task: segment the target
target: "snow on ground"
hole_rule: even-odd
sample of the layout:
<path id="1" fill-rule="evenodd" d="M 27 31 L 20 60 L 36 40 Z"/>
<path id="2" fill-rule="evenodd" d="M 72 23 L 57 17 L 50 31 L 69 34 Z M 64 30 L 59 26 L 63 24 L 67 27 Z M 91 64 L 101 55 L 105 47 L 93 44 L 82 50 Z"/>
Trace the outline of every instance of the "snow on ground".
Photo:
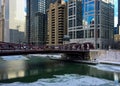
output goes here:
<path id="1" fill-rule="evenodd" d="M 25 58 L 27 57 L 20 55 L 16 55 L 18 56 L 1 56 L 0 58 L 2 58 L 2 59 L 7 61 L 12 60 L 28 60 L 28 58 Z"/>
<path id="2" fill-rule="evenodd" d="M 24 83 L 18 82 L 6 84 L 2 84 L 1 82 L 0 86 L 115 86 L 113 81 L 102 79 L 94 77 L 86 76 L 82 76 L 75 74 L 66 74 L 64 75 L 58 75 L 54 76 L 57 78 L 42 79 L 39 79 L 38 81 L 30 83 Z"/>

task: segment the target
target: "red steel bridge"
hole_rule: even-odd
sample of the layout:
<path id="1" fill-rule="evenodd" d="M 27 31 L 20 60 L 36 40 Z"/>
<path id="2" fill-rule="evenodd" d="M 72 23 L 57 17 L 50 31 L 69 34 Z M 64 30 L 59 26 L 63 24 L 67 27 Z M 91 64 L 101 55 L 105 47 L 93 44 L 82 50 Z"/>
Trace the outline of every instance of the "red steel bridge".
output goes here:
<path id="1" fill-rule="evenodd" d="M 48 46 L 49 45 L 41 46 L 37 46 L 22 44 L 16 44 L 12 43 L 0 42 L 0 56 L 15 55 L 31 54 L 48 54 L 53 53 L 51 54 L 56 53 L 63 53 L 67 55 L 72 56 L 72 57 L 77 55 L 78 57 L 81 56 L 79 57 L 83 56 L 84 57 L 88 53 L 90 49 L 94 49 L 94 47 L 92 43 L 85 43 L 81 44 L 77 43 L 73 43 L 61 45 L 52 46 L 54 45 Z"/>

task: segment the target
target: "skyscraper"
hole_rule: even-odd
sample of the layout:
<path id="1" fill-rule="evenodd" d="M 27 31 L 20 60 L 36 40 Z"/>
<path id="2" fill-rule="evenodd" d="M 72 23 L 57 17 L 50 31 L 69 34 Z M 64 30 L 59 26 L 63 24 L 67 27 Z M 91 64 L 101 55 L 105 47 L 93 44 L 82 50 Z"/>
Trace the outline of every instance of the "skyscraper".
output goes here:
<path id="1" fill-rule="evenodd" d="M 92 42 L 90 43 L 94 44 L 95 48 L 106 49 L 110 46 L 111 46 L 113 39 L 114 20 L 114 9 L 113 0 L 91 0 L 69 0 L 68 3 L 68 35 L 69 35 L 71 39 L 70 40 L 71 43 L 75 42 L 77 43 Z M 79 23 L 79 24 L 76 23 L 80 22 Z M 76 16 L 78 15 L 79 17 Z M 79 11 L 78 9 L 79 7 Z"/>
<path id="2" fill-rule="evenodd" d="M 0 14 L 1 12 L 2 0 L 0 0 Z"/>
<path id="3" fill-rule="evenodd" d="M 120 0 L 118 0 L 118 24 L 120 27 Z"/>
<path id="4" fill-rule="evenodd" d="M 22 1 L 20 0 L 14 0 L 16 1 L 10 0 L 1 0 L 1 8 L 0 6 L 1 10 L 1 16 L 0 20 L 1 18 L 0 25 L 1 23 L 0 29 L 2 33 L 2 41 L 7 42 L 9 42 L 18 43 L 19 31 L 23 32 L 24 33 L 25 20 L 23 19 L 25 19 L 24 16 L 23 7 L 19 7 L 23 4 L 23 0 Z M 13 30 L 18 30 L 18 34 L 16 35 L 13 34 L 15 33 L 11 34 L 12 29 Z M 11 35 L 13 35 L 14 39 L 11 39 Z M 18 29 L 17 26 L 20 26 Z M 25 40 L 21 40 L 22 42 Z M 23 37 L 24 39 L 24 34 Z"/>
<path id="5" fill-rule="evenodd" d="M 33 37 L 34 31 L 33 33 L 34 30 L 35 25 L 34 27 L 35 23 L 34 25 L 35 22 L 34 21 L 35 13 L 39 12 L 38 11 L 38 0 L 27 0 L 27 10 L 26 23 L 26 39 L 28 44 L 32 43 L 34 39 L 34 35 Z"/>
<path id="6" fill-rule="evenodd" d="M 46 0 L 46 10 L 50 8 L 49 7 L 51 3 L 54 3 L 58 0 Z"/>
<path id="7" fill-rule="evenodd" d="M 65 34 L 66 36 L 67 32 L 67 7 L 65 3 L 63 4 L 62 5 L 62 0 L 60 0 L 56 1 L 54 4 L 50 4 L 50 6 L 47 12 L 48 12 L 48 25 L 47 34 L 48 32 L 47 36 L 48 34 L 47 39 L 47 45 L 62 45 L 63 43 L 63 38 Z"/>
<path id="8" fill-rule="evenodd" d="M 26 24 L 26 36 L 27 42 L 28 44 L 41 45 L 45 44 L 46 37 L 47 23 L 47 18 L 46 11 L 49 7 L 49 5 L 50 3 L 56 1 L 54 0 L 27 0 L 27 9 Z"/>
<path id="9" fill-rule="evenodd" d="M 117 29 L 118 27 L 118 32 L 120 36 L 120 0 L 118 0 L 118 25 Z"/>
<path id="10" fill-rule="evenodd" d="M 3 40 L 2 36 L 3 38 L 2 26 L 2 11 L 1 13 L 2 9 L 1 11 L 2 6 L 1 8 L 2 4 L 2 1 L 0 0 L 0 41 L 4 41 Z"/>
<path id="11" fill-rule="evenodd" d="M 45 22 L 45 10 L 46 12 L 45 7 L 45 0 L 27 0 L 27 9 L 26 24 L 26 35 L 27 43 L 30 44 L 39 45 L 43 45 L 45 43 L 43 39 L 45 39 L 45 29 L 46 31 Z"/>
<path id="12" fill-rule="evenodd" d="M 8 29 L 9 23 L 9 16 L 8 18 L 9 14 L 8 6 L 9 4 L 9 0 L 1 0 L 1 16 L 0 21 L 1 27 L 0 25 L 1 35 L 1 41 L 8 42 L 10 41 L 9 34 L 9 27 Z M 8 36 L 7 37 L 7 35 L 8 35 Z"/>

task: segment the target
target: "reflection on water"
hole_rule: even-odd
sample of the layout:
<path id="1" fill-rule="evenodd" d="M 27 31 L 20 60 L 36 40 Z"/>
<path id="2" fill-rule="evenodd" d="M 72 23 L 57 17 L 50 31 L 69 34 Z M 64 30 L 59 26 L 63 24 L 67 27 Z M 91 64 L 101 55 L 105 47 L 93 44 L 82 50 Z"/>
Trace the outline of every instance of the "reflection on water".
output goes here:
<path id="1" fill-rule="evenodd" d="M 8 79 L 20 77 L 24 77 L 25 75 L 25 74 L 24 70 L 19 70 L 21 71 L 15 72 L 11 71 L 13 72 L 8 72 Z"/>
<path id="2" fill-rule="evenodd" d="M 99 86 L 106 86 L 107 83 L 110 82 L 110 85 L 107 86 L 112 86 L 114 80 L 113 73 L 108 71 L 100 70 L 99 70 L 96 68 L 88 65 L 75 63 L 66 63 L 58 61 L 53 61 L 48 59 L 36 57 L 34 59 L 34 57 L 32 58 L 28 58 L 31 60 L 23 60 L 9 61 L 1 62 L 0 65 L 0 82 L 2 83 L 17 82 L 21 82 L 21 83 L 26 82 L 24 83 L 29 84 L 28 82 L 35 84 L 36 83 L 43 83 L 43 81 L 40 81 L 44 79 L 45 81 L 44 85 L 41 84 L 40 86 L 48 86 L 49 83 L 49 85 L 50 86 L 56 86 L 54 84 L 57 82 L 53 83 L 54 79 L 59 81 L 63 79 L 63 80 L 67 79 L 68 82 L 63 84 L 71 83 L 68 81 L 71 81 L 71 74 L 73 75 L 74 73 L 74 76 L 72 76 L 72 80 L 76 82 L 74 83 L 80 83 L 79 80 L 82 83 L 86 81 L 87 80 L 92 80 L 91 82 L 95 81 L 98 82 L 105 82 L 100 84 L 103 84 Z M 52 85 L 50 85 L 50 83 L 46 82 L 46 80 L 50 80 L 53 84 Z M 74 85 L 77 86 L 83 86 L 85 85 L 81 85 L 77 84 L 79 85 Z M 19 86 L 18 84 L 18 83 L 14 86 Z M 59 77 L 58 77 L 54 75 L 59 75 Z M 61 81 L 62 84 L 65 81 Z M 86 82 L 86 83 L 90 84 L 90 82 Z M 7 86 L 6 84 L 2 86 Z M 65 86 L 70 86 L 68 85 L 64 85 Z M 24 86 L 22 85 L 24 84 L 20 85 L 20 86 Z M 57 84 L 59 86 L 63 86 L 61 85 L 59 85 Z M 118 75 L 120 75 L 119 72 Z M 95 83 L 93 84 L 98 84 L 96 83 Z M 30 86 L 35 86 L 33 85 L 32 85 Z M 62 77 L 64 78 L 59 78 Z M 12 83 L 12 85 L 11 86 L 14 84 Z M 26 84 L 25 86 L 27 86 Z M 72 84 L 71 86 L 73 86 Z"/>
<path id="3" fill-rule="evenodd" d="M 2 80 L 14 78 L 20 77 L 24 77 L 25 75 L 25 61 L 21 60 L 17 60 L 15 61 L 5 61 L 0 63 L 0 79 Z"/>
<path id="4" fill-rule="evenodd" d="M 114 72 L 114 78 L 115 86 L 119 86 L 119 77 L 118 73 Z"/>

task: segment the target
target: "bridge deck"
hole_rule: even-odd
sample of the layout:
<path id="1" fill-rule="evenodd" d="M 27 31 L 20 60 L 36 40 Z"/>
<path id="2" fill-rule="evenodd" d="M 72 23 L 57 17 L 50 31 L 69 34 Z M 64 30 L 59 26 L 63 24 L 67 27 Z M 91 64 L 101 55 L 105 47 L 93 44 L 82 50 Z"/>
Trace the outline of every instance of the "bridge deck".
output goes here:
<path id="1" fill-rule="evenodd" d="M 0 50 L 0 56 L 4 56 L 13 55 L 18 55 L 31 54 L 46 54 L 59 53 L 72 54 L 76 54 L 89 52 L 89 50 Z"/>
<path id="2" fill-rule="evenodd" d="M 12 43 L 0 42 L 0 56 L 14 55 L 18 55 L 31 54 L 47 54 L 54 53 L 58 53 L 71 54 L 69 55 L 74 54 L 82 54 L 88 52 L 89 52 L 90 49 L 94 49 L 94 48 L 93 44 L 89 43 L 85 43 L 81 44 L 77 43 L 73 43 L 61 45 L 51 45 L 37 46 L 22 44 L 16 44 Z"/>

